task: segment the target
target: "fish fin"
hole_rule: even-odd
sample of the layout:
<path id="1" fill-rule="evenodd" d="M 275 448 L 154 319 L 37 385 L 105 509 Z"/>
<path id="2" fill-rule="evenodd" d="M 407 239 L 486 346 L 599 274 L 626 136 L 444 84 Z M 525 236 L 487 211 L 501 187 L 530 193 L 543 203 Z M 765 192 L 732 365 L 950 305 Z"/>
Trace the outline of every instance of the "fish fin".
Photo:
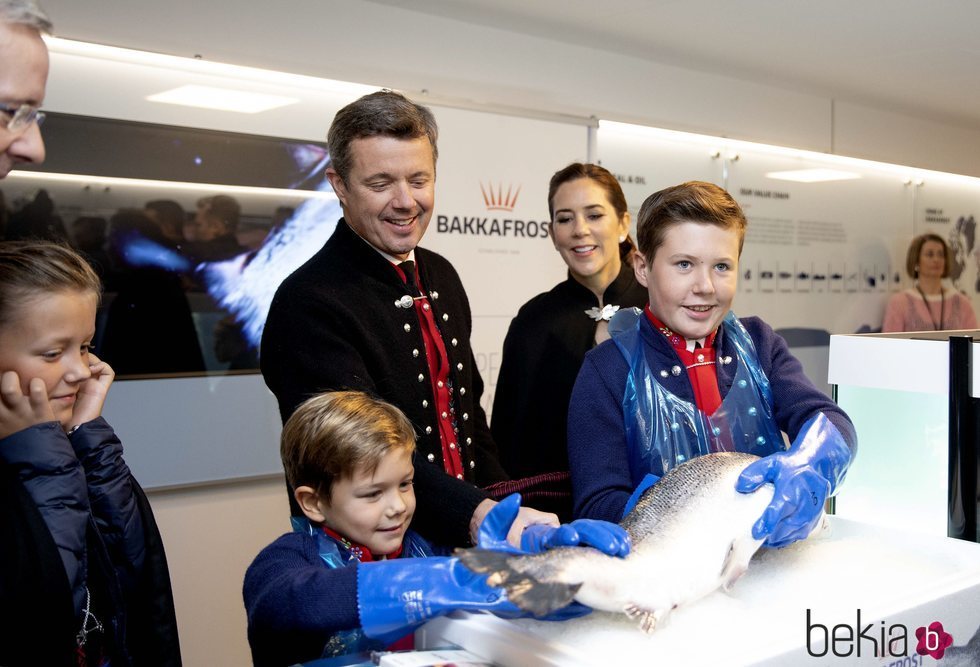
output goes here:
<path id="1" fill-rule="evenodd" d="M 526 556 L 484 549 L 457 549 L 455 554 L 466 567 L 475 573 L 488 573 L 487 585 L 504 588 L 507 594 L 507 598 L 519 608 L 538 617 L 544 616 L 571 603 L 582 584 L 557 581 L 544 581 L 539 577 L 519 566 L 535 561 L 542 575 L 547 574 L 547 562 L 543 559 L 532 559 Z"/>
<path id="2" fill-rule="evenodd" d="M 639 629 L 646 634 L 651 634 L 658 627 L 664 624 L 672 609 L 667 608 L 656 610 L 650 610 L 631 603 L 624 607 L 623 612 L 632 620 L 639 620 Z"/>
<path id="3" fill-rule="evenodd" d="M 737 546 L 737 541 L 733 541 L 730 545 L 728 552 L 723 563 L 720 575 L 722 587 L 726 593 L 730 591 L 735 582 L 747 571 L 747 561 L 743 563 L 739 555 L 739 550 Z"/>

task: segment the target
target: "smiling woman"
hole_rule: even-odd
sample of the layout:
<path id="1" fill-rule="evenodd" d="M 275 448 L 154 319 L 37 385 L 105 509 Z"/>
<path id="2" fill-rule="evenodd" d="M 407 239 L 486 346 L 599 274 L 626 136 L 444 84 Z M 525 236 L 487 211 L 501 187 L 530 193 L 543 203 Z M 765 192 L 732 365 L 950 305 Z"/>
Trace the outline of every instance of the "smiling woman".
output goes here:
<path id="1" fill-rule="evenodd" d="M 619 308 L 642 307 L 646 302 L 646 291 L 636 282 L 629 259 L 634 249 L 628 235 L 630 219 L 625 198 L 616 178 L 603 167 L 591 164 L 573 163 L 553 175 L 548 194 L 553 244 L 568 268 L 568 278 L 547 292 L 538 295 L 523 305 L 511 324 L 504 345 L 501 367 L 497 382 L 491 427 L 505 470 L 516 479 L 542 476 L 521 488 L 527 503 L 556 512 L 565 521 L 572 516 L 566 445 L 566 422 L 570 393 L 585 353 L 607 337 L 608 320 Z"/>

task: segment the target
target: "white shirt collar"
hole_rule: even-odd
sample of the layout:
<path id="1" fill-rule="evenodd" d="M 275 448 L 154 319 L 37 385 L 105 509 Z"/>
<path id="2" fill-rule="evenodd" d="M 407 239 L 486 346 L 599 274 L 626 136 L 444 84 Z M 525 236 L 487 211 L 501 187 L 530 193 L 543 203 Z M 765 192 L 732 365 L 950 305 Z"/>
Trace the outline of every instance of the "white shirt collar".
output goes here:
<path id="1" fill-rule="evenodd" d="M 348 228 L 357 236 L 377 252 L 394 265 L 398 265 L 404 261 L 415 261 L 415 257 L 414 248 L 413 248 L 406 259 L 400 259 L 379 249 L 361 236 L 353 227 L 348 224 Z"/>
<path id="2" fill-rule="evenodd" d="M 415 261 L 415 257 L 414 248 L 410 251 L 409 256 L 404 259 L 400 259 L 381 250 L 373 246 L 370 246 L 373 248 L 390 262 L 395 265 L 400 264 L 405 261 Z"/>
<path id="3" fill-rule="evenodd" d="M 688 352 L 693 352 L 695 348 L 696 344 L 700 344 L 703 348 L 706 338 L 707 337 L 703 337 L 699 339 L 685 339 L 686 344 L 686 348 Z"/>

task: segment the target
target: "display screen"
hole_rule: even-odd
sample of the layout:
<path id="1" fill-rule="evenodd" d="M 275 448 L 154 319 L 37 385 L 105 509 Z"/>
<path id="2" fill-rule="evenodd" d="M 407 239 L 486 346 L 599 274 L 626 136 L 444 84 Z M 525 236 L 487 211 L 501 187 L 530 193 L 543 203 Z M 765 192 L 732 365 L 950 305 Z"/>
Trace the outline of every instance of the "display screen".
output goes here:
<path id="1" fill-rule="evenodd" d="M 173 376 L 257 371 L 260 336 L 271 299 L 282 280 L 320 248 L 333 231 L 341 210 L 323 174 L 328 160 L 325 144 L 295 140 L 51 113 L 42 128 L 48 156 L 44 163 L 15 170 L 0 186 L 0 220 L 4 239 L 46 239 L 69 243 L 89 260 L 104 282 L 104 293 L 97 320 L 96 353 L 113 367 L 119 377 Z"/>

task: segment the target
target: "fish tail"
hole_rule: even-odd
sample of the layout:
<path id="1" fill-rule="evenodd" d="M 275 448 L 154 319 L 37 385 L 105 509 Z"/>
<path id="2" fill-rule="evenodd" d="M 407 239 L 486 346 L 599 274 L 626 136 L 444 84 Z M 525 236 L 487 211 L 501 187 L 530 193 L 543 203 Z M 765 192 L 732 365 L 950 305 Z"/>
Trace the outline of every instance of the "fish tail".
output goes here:
<path id="1" fill-rule="evenodd" d="M 476 573 L 488 574 L 487 585 L 503 588 L 506 592 L 508 599 L 520 609 L 537 617 L 541 617 L 571 604 L 582 583 L 568 583 L 557 581 L 544 581 L 530 572 L 518 568 L 519 562 L 529 560 L 525 556 L 509 554 L 505 552 L 481 549 L 456 550 L 456 555 L 467 568 Z"/>

